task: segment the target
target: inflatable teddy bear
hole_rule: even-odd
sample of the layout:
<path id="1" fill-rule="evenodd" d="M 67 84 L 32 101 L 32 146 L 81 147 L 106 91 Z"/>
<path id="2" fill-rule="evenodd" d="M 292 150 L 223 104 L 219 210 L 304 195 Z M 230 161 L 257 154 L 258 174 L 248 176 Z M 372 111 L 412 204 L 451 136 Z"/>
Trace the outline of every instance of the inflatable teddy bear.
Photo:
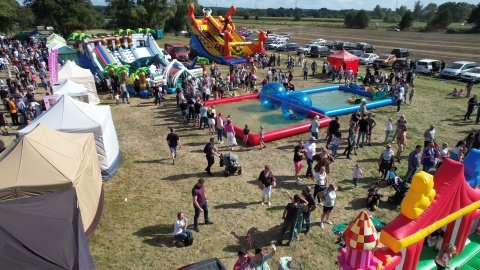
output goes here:
<path id="1" fill-rule="evenodd" d="M 434 183 L 433 176 L 429 174 L 424 172 L 420 172 L 415 175 L 409 190 L 407 194 L 403 200 L 401 206 L 401 210 L 402 214 L 411 219 L 414 219 L 418 217 L 422 214 L 424 210 L 428 208 L 433 200 L 437 192 L 433 189 Z"/>

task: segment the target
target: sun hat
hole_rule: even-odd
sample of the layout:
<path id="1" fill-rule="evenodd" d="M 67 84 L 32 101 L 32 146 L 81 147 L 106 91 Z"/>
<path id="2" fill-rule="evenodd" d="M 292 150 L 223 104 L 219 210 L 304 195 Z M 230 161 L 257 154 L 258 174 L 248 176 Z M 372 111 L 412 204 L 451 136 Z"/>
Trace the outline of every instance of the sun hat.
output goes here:
<path id="1" fill-rule="evenodd" d="M 313 136 L 312 135 L 309 139 L 309 141 L 316 141 L 316 138 Z"/>

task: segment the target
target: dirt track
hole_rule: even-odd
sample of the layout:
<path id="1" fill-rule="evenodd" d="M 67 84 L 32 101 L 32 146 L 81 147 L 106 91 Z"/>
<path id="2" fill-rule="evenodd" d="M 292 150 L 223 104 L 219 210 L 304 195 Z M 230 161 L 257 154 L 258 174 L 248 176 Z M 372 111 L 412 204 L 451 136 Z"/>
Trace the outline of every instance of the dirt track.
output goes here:
<path id="1" fill-rule="evenodd" d="M 335 40 L 341 40 L 351 42 L 366 42 L 374 45 L 377 49 L 377 54 L 389 53 L 394 48 L 402 47 L 411 50 L 411 58 L 418 59 L 426 58 L 435 59 L 443 59 L 447 64 L 453 61 L 474 61 L 480 64 L 480 35 L 476 34 L 457 34 L 435 33 L 411 32 L 390 32 L 383 30 L 361 30 L 338 28 L 306 27 L 272 27 L 268 28 L 275 33 L 284 32 L 291 32 L 291 42 L 295 42 L 302 45 L 313 39 L 322 38 L 328 41 Z"/>

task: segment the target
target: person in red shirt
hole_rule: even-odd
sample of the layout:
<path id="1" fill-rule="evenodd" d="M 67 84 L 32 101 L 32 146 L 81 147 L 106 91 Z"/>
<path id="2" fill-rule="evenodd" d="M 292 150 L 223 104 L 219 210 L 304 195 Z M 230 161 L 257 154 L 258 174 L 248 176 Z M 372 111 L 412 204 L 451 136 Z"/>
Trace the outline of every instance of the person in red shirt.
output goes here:
<path id="1" fill-rule="evenodd" d="M 250 269 L 251 256 L 247 255 L 249 254 L 242 250 L 238 251 L 238 259 L 234 266 L 233 270 L 250 270 L 251 268 Z"/>
<path id="2" fill-rule="evenodd" d="M 204 214 L 205 224 L 209 225 L 213 224 L 213 222 L 209 220 L 208 213 L 207 196 L 206 198 L 204 186 L 205 180 L 202 178 L 200 178 L 197 183 L 192 189 L 192 194 L 193 204 L 195 212 L 194 219 L 194 230 L 199 233 L 198 223 L 198 219 L 200 215 L 201 212 L 205 213 Z"/>

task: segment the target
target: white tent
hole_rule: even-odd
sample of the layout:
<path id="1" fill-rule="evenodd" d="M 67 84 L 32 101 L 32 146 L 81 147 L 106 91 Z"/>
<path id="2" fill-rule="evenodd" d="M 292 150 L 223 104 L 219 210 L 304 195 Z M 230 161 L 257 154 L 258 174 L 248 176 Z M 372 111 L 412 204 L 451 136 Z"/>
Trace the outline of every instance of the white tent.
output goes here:
<path id="1" fill-rule="evenodd" d="M 116 131 L 114 125 L 111 114 L 110 106 L 97 106 L 78 101 L 67 95 L 63 95 L 61 99 L 52 107 L 38 117 L 23 129 L 19 131 L 18 136 L 22 137 L 35 129 L 37 125 L 42 124 L 54 130 L 71 133 L 94 133 L 96 147 L 103 181 L 107 180 L 111 178 L 117 169 L 120 163 L 120 154 Z"/>
<path id="2" fill-rule="evenodd" d="M 58 41 L 64 44 L 67 44 L 66 40 L 62 37 L 54 33 L 53 33 L 47 37 L 47 41 L 46 43 L 47 45 L 50 44 L 55 41 Z"/>
<path id="3" fill-rule="evenodd" d="M 75 99 L 86 103 L 89 103 L 88 94 L 88 92 L 86 88 L 83 84 L 80 84 L 76 83 L 70 79 L 66 79 L 62 84 L 57 86 L 53 86 L 53 94 L 62 95 L 66 94 Z"/>
<path id="4" fill-rule="evenodd" d="M 66 43 L 62 43 L 62 42 L 57 40 L 53 40 L 51 43 L 47 44 L 47 47 L 49 52 L 55 49 L 58 49 L 62 47 L 67 46 Z"/>
<path id="5" fill-rule="evenodd" d="M 60 84 L 67 79 L 70 79 L 75 82 L 81 84 L 85 86 L 88 92 L 89 102 L 91 104 L 100 104 L 99 99 L 97 93 L 94 76 L 88 69 L 84 69 L 76 65 L 75 62 L 67 61 L 65 65 L 61 68 L 58 74 L 58 80 L 55 84 Z"/>

